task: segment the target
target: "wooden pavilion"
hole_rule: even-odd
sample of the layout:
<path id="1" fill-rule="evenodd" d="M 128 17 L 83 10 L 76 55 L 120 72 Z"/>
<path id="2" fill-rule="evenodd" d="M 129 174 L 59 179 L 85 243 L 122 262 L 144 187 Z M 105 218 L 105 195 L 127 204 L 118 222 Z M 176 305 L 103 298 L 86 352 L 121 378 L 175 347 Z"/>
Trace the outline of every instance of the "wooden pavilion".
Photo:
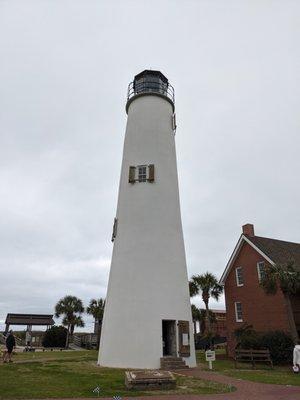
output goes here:
<path id="1" fill-rule="evenodd" d="M 9 331 L 9 327 L 12 325 L 23 326 L 27 326 L 26 333 L 26 337 L 25 341 L 26 345 L 40 345 L 43 334 L 41 336 L 40 331 L 38 335 L 33 334 L 32 329 L 33 326 L 46 326 L 48 330 L 53 324 L 54 326 L 53 314 L 49 315 L 50 314 L 22 314 L 8 313 L 5 322 L 6 327 L 5 330 L 5 335 Z"/>

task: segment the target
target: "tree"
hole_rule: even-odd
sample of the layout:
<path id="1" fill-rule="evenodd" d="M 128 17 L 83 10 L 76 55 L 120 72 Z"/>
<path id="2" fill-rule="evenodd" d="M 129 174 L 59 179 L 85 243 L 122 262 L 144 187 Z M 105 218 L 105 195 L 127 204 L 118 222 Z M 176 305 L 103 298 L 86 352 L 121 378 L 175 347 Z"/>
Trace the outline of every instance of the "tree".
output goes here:
<path id="1" fill-rule="evenodd" d="M 206 320 L 207 316 L 206 314 L 206 310 L 204 309 L 197 308 L 193 303 L 191 306 L 192 312 L 192 316 L 194 327 L 194 333 L 196 333 L 196 323 L 199 322 L 200 326 L 200 332 L 202 336 L 205 332 L 206 328 Z M 216 322 L 216 317 L 214 313 L 210 310 L 209 311 L 209 315 L 210 323 L 212 324 Z"/>
<path id="2" fill-rule="evenodd" d="M 193 297 L 199 294 L 199 292 L 197 284 L 193 281 L 189 281 L 189 287 L 190 297 Z"/>
<path id="3" fill-rule="evenodd" d="M 73 334 L 75 326 L 84 327 L 84 322 L 82 319 L 81 315 L 84 311 L 84 309 L 82 301 L 76 297 L 68 295 L 63 298 L 59 300 L 55 307 L 55 316 L 57 317 L 64 316 L 62 321 L 63 325 L 67 327 L 67 331 L 66 348 L 68 347 L 69 343 L 69 336 Z"/>
<path id="4" fill-rule="evenodd" d="M 199 310 L 193 303 L 191 306 L 192 316 L 194 327 L 194 334 L 198 333 L 197 332 L 196 329 L 196 325 L 197 321 L 200 322 L 201 316 L 200 308 Z"/>
<path id="5" fill-rule="evenodd" d="M 210 336 L 212 332 L 209 306 L 209 298 L 213 298 L 218 302 L 219 298 L 223 291 L 223 287 L 219 284 L 217 279 L 212 273 L 206 272 L 205 274 L 192 276 L 191 280 L 189 284 L 190 290 L 192 297 L 201 293 L 202 295 L 202 299 L 205 305 L 206 313 L 206 320 L 208 329 L 208 333 Z"/>
<path id="6" fill-rule="evenodd" d="M 206 328 L 207 314 L 205 309 L 200 309 L 200 331 L 203 335 L 206 331 Z M 218 321 L 217 320 L 215 313 L 210 310 L 209 311 L 209 318 L 211 326 Z"/>
<path id="7" fill-rule="evenodd" d="M 283 293 L 287 308 L 287 313 L 292 337 L 296 341 L 298 338 L 298 334 L 293 313 L 292 304 L 291 306 L 290 296 L 300 294 L 300 267 L 295 264 L 294 260 L 290 260 L 283 264 L 279 264 L 271 265 L 266 268 L 265 273 L 260 283 L 266 293 L 270 295 L 275 295 L 280 288 Z"/>
<path id="8" fill-rule="evenodd" d="M 100 299 L 91 299 L 89 305 L 86 310 L 88 314 L 92 315 L 97 323 L 98 323 L 98 329 L 97 333 L 98 335 L 97 344 L 97 348 L 99 348 L 100 343 L 100 339 L 102 324 L 103 317 L 105 304 L 105 299 L 104 301 L 101 297 Z"/>

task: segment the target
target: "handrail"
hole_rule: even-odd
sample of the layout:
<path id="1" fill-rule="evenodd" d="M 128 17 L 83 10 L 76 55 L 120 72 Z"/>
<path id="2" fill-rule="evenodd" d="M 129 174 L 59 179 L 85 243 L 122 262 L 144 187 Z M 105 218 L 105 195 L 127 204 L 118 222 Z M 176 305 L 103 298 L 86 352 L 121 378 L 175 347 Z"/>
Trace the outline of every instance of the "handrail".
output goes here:
<path id="1" fill-rule="evenodd" d="M 128 86 L 127 101 L 136 95 L 150 93 L 157 93 L 161 95 L 165 96 L 170 99 L 174 104 L 175 102 L 175 95 L 173 86 L 168 83 L 165 83 L 161 81 L 155 81 L 143 80 L 143 81 L 136 83 L 138 82 L 131 82 Z"/>
<path id="2" fill-rule="evenodd" d="M 0 343 L 5 344 L 6 342 L 6 336 L 2 333 L 0 333 Z M 19 337 L 14 336 L 16 343 L 17 344 L 20 346 L 24 345 L 23 344 L 22 338 L 21 340 Z"/>

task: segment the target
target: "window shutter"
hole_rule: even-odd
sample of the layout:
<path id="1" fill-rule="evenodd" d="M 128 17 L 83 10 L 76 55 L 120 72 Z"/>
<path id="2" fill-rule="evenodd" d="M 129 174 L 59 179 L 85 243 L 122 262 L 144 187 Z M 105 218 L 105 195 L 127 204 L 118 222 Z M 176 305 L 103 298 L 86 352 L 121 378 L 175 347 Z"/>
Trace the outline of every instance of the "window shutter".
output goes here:
<path id="1" fill-rule="evenodd" d="M 129 183 L 133 183 L 131 184 L 135 183 L 135 169 L 137 169 L 133 166 L 130 166 L 129 169 Z"/>
<path id="2" fill-rule="evenodd" d="M 175 133 L 177 127 L 176 122 L 176 116 L 175 112 L 172 116 L 172 128 Z"/>
<path id="3" fill-rule="evenodd" d="M 189 325 L 189 321 L 178 321 L 178 329 L 179 349 L 179 355 L 182 357 L 189 357 L 190 355 L 190 340 Z"/>
<path id="4" fill-rule="evenodd" d="M 116 239 L 117 231 L 117 225 L 118 221 L 117 218 L 114 218 L 113 231 L 111 241 L 114 242 L 115 237 Z"/>
<path id="5" fill-rule="evenodd" d="M 149 173 L 148 181 L 151 182 L 155 181 L 154 180 L 154 164 L 150 164 L 148 167 Z"/>

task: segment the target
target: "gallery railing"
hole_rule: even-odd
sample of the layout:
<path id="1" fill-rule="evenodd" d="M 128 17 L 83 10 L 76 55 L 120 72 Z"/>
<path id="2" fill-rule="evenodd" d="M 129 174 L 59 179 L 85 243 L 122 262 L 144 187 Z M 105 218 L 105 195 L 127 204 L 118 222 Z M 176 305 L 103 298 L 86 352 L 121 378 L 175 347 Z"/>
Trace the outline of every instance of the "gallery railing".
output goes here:
<path id="1" fill-rule="evenodd" d="M 144 80 L 145 81 L 137 82 L 131 82 L 128 87 L 127 101 L 136 95 L 146 93 L 157 93 L 161 95 L 163 95 L 169 98 L 174 104 L 175 102 L 175 97 L 174 88 L 168 83 L 154 81 Z"/>

